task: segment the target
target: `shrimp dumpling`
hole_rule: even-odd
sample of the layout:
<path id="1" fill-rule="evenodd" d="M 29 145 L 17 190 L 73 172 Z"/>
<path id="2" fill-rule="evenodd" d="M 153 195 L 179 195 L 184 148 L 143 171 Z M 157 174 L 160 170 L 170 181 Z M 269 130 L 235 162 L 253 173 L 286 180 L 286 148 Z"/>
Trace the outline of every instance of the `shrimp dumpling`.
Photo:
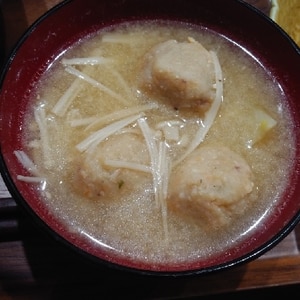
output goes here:
<path id="1" fill-rule="evenodd" d="M 199 43 L 190 37 L 187 42 L 179 42 L 175 40 L 168 40 L 157 45 L 146 54 L 144 68 L 142 76 L 142 87 L 152 95 L 150 96 L 158 97 L 162 96 L 165 101 L 170 104 L 176 109 L 191 109 L 203 113 L 208 110 L 215 97 L 215 73 L 213 61 L 210 52 Z"/>
<path id="2" fill-rule="evenodd" d="M 190 218 L 203 225 L 210 227 L 219 227 L 229 223 L 231 218 L 236 214 L 239 214 L 246 209 L 246 204 L 242 201 L 245 196 L 251 192 L 253 188 L 252 173 L 251 168 L 241 156 L 228 148 L 223 146 L 219 147 L 204 146 L 197 149 L 184 161 L 178 167 L 171 175 L 168 202 L 169 208 L 179 214 Z"/>

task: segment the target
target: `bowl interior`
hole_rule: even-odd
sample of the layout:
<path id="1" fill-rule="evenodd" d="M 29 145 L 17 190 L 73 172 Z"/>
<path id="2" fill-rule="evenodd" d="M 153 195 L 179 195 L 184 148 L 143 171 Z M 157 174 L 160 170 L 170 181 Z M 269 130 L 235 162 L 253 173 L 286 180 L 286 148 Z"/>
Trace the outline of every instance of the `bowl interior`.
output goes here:
<path id="1" fill-rule="evenodd" d="M 263 253 L 283 238 L 295 225 L 299 220 L 300 203 L 299 199 L 300 193 L 299 135 L 300 105 L 298 98 L 300 94 L 299 76 L 300 64 L 299 48 L 271 21 L 261 14 L 240 1 L 220 1 L 216 0 L 202 1 L 173 0 L 155 1 L 124 0 L 120 1 L 75 0 L 66 1 L 52 10 L 35 23 L 21 39 L 12 54 L 4 70 L 1 80 L 1 127 L 0 135 L 1 145 L 1 164 L 2 174 L 11 194 L 48 228 L 64 242 L 90 257 L 116 264 L 126 268 L 147 272 L 159 272 L 163 274 L 201 272 L 216 270 L 252 259 Z M 288 186 L 272 217 L 267 219 L 262 229 L 254 233 L 246 242 L 219 255 L 196 262 L 173 265 L 151 265 L 122 258 L 117 255 L 108 255 L 104 249 L 93 247 L 93 242 L 85 238 L 70 233 L 64 226 L 41 202 L 37 193 L 25 183 L 16 180 L 16 174 L 21 173 L 21 167 L 13 153 L 15 149 L 22 148 L 22 123 L 30 93 L 41 76 L 49 67 L 54 59 L 79 39 L 102 28 L 125 21 L 126 20 L 174 20 L 203 26 L 224 36 L 244 49 L 270 73 L 277 82 L 285 95 L 293 117 L 297 148 L 297 154 Z"/>

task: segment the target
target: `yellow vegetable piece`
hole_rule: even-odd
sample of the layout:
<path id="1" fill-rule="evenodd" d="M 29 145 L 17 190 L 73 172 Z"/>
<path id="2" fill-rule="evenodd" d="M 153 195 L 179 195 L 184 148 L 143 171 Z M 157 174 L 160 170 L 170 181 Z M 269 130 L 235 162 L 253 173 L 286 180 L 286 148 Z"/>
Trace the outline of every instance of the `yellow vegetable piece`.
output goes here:
<path id="1" fill-rule="evenodd" d="M 271 6 L 270 17 L 272 19 L 286 31 L 299 46 L 300 46 L 300 0 L 271 0 L 272 8 Z"/>
<path id="2" fill-rule="evenodd" d="M 254 111 L 254 118 L 253 123 L 254 121 L 254 125 L 253 130 L 255 131 L 251 133 L 252 135 L 251 139 L 247 141 L 247 146 L 250 148 L 256 143 L 262 140 L 266 135 L 277 123 L 277 121 L 275 120 L 268 114 L 265 111 L 258 109 Z"/>

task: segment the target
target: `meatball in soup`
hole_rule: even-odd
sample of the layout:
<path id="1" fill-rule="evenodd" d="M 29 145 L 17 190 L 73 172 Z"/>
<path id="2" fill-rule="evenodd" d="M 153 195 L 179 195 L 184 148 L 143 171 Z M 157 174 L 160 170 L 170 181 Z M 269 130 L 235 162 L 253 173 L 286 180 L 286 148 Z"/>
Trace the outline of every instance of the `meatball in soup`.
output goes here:
<path id="1" fill-rule="evenodd" d="M 233 245 L 258 228 L 283 193 L 295 153 L 295 146 L 290 115 L 285 99 L 276 82 L 260 63 L 236 44 L 208 29 L 183 23 L 146 21 L 126 23 L 103 29 L 83 38 L 59 56 L 46 71 L 32 94 L 25 118 L 24 149 L 16 149 L 15 153 L 25 168 L 18 178 L 38 188 L 43 202 L 72 232 L 95 241 L 96 247 L 103 247 L 122 256 L 149 262 L 180 263 L 213 255 Z"/>

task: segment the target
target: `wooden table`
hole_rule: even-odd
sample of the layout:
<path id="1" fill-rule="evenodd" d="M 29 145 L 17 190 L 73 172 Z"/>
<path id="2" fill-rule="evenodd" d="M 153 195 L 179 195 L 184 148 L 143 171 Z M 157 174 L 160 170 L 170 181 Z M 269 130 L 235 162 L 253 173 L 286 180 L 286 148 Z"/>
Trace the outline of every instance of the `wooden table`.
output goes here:
<path id="1" fill-rule="evenodd" d="M 213 274 L 198 277 L 178 278 L 162 278 L 146 277 L 129 274 L 94 264 L 71 252 L 41 231 L 32 222 L 18 207 L 7 191 L 2 181 L 0 179 L 0 299 L 43 299 L 80 298 L 89 299 L 97 294 L 99 298 L 110 299 L 117 295 L 121 294 L 123 299 L 183 299 L 194 296 L 216 294 L 235 291 L 250 290 L 258 288 L 300 284 L 300 225 L 273 249 L 258 259 L 239 267 Z M 29 25 L 46 11 L 61 1 L 56 0 L 0 0 L 6 33 L 5 52 L 8 53 L 16 41 Z M 269 1 L 251 0 L 247 1 L 266 13 L 270 12 Z"/>

